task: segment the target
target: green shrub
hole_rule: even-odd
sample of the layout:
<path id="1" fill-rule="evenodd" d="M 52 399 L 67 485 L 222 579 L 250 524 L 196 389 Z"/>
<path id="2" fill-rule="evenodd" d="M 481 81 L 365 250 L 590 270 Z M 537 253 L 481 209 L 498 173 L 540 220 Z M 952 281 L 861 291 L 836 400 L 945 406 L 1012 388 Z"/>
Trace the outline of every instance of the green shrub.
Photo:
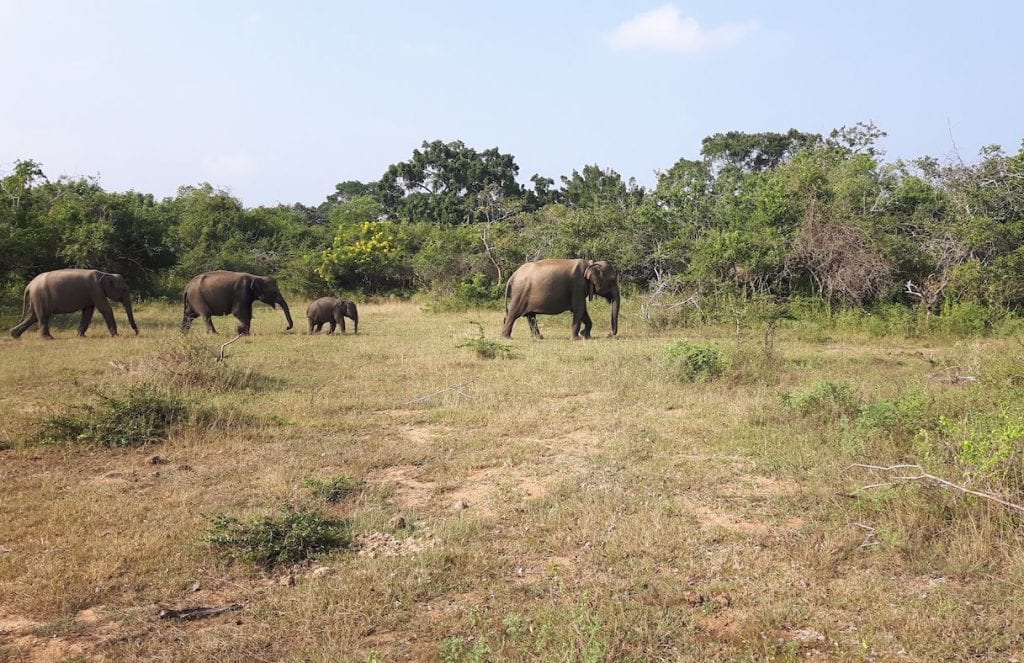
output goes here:
<path id="1" fill-rule="evenodd" d="M 922 426 L 926 425 L 929 419 L 928 410 L 931 400 L 920 391 L 912 391 L 892 399 L 874 401 L 863 406 L 855 422 L 856 428 L 868 432 L 884 433 L 894 439 L 903 439 L 914 436 Z"/>
<path id="2" fill-rule="evenodd" d="M 196 339 L 186 337 L 173 342 L 151 360 L 152 369 L 161 382 L 185 389 L 201 389 L 207 391 L 222 392 L 242 390 L 258 390 L 271 387 L 279 383 L 277 379 L 266 376 L 247 368 L 243 369 L 218 361 L 218 351 Z"/>
<path id="3" fill-rule="evenodd" d="M 139 385 L 129 388 L 122 396 L 109 396 L 97 393 L 102 403 L 97 406 L 87 405 L 76 407 L 77 414 L 66 414 L 46 419 L 39 436 L 43 442 L 65 443 L 70 442 L 111 447 L 136 446 L 163 441 L 172 425 L 185 419 L 190 411 L 184 400 L 158 392 L 153 386 Z"/>
<path id="4" fill-rule="evenodd" d="M 686 381 L 696 381 L 714 378 L 722 374 L 725 364 L 721 351 L 708 344 L 698 344 L 683 340 L 678 340 L 668 347 L 666 353 L 669 363 L 680 378 Z"/>
<path id="5" fill-rule="evenodd" d="M 468 348 L 472 350 L 482 359 L 494 359 L 500 356 L 507 359 L 513 356 L 513 347 L 509 344 L 486 338 L 484 334 L 483 327 L 481 323 L 474 321 L 470 323 L 477 327 L 477 336 L 466 340 L 455 347 L 460 348 Z"/>
<path id="6" fill-rule="evenodd" d="M 303 508 L 298 509 L 288 506 L 282 515 L 257 517 L 247 521 L 221 515 L 213 515 L 204 540 L 227 557 L 253 563 L 268 568 L 283 564 L 296 563 L 330 551 L 351 546 L 352 540 L 348 521 L 327 517 L 320 509 Z"/>
<path id="7" fill-rule="evenodd" d="M 341 501 L 345 498 L 361 489 L 363 483 L 346 476 L 342 475 L 323 480 L 315 479 L 307 479 L 303 484 L 313 492 L 315 496 L 329 503 L 336 503 Z"/>
<path id="8" fill-rule="evenodd" d="M 996 315 L 994 310 L 972 302 L 951 305 L 933 320 L 938 330 L 953 336 L 977 336 L 989 333 L 994 325 Z"/>
<path id="9" fill-rule="evenodd" d="M 804 417 L 822 420 L 835 420 L 853 415 L 859 410 L 859 403 L 851 384 L 822 380 L 814 383 L 805 389 L 784 394 L 782 398 L 784 406 Z"/>

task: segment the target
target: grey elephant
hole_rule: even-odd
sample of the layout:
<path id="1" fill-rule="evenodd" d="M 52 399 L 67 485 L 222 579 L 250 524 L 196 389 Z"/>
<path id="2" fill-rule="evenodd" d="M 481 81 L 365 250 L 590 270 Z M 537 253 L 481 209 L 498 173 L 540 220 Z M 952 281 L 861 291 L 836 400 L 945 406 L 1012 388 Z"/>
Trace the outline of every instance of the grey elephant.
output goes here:
<path id="1" fill-rule="evenodd" d="M 130 325 L 137 336 L 138 330 L 133 314 L 129 289 L 123 275 L 88 269 L 63 269 L 42 273 L 33 278 L 26 287 L 24 293 L 23 320 L 9 331 L 16 339 L 35 323 L 39 322 L 41 338 L 52 339 L 50 332 L 51 315 L 81 311 L 82 315 L 78 330 L 78 336 L 84 336 L 90 324 L 94 311 L 98 309 L 105 321 L 111 336 L 117 336 L 117 326 L 108 298 L 122 302 Z"/>
<path id="2" fill-rule="evenodd" d="M 273 278 L 240 272 L 226 271 L 212 271 L 195 276 L 185 288 L 183 302 L 184 307 L 182 325 L 182 331 L 188 334 L 193 320 L 198 317 L 203 317 L 208 332 L 216 333 L 211 316 L 231 314 L 239 320 L 237 332 L 246 336 L 250 330 L 253 303 L 258 300 L 275 307 L 280 304 L 287 322 L 287 329 L 292 329 L 293 323 L 288 305 Z"/>
<path id="3" fill-rule="evenodd" d="M 557 314 L 567 311 L 572 311 L 572 339 L 590 338 L 592 323 L 585 303 L 595 295 L 605 298 L 611 305 L 611 336 L 617 335 L 618 319 L 621 299 L 616 270 L 606 261 L 594 261 L 582 259 L 549 259 L 522 264 L 510 277 L 505 290 L 506 313 L 502 333 L 503 337 L 510 338 L 515 321 L 521 317 L 527 317 L 533 337 L 542 338 L 536 320 L 536 314 Z"/>
<path id="4" fill-rule="evenodd" d="M 328 334 L 333 334 L 337 326 L 340 325 L 342 333 L 346 332 L 345 317 L 351 319 L 354 323 L 353 333 L 358 334 L 358 311 L 354 302 L 331 297 L 322 297 L 309 304 L 306 311 L 310 334 L 320 332 L 325 322 L 330 324 Z"/>

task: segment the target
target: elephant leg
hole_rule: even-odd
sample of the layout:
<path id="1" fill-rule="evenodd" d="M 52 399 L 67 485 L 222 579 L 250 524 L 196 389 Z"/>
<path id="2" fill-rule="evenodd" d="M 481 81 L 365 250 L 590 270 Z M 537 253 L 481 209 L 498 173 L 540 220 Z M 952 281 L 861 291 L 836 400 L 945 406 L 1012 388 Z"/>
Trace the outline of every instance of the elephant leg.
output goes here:
<path id="1" fill-rule="evenodd" d="M 583 316 L 575 311 L 573 314 L 572 329 L 572 340 L 581 340 L 583 337 L 580 336 L 580 328 L 582 321 Z"/>
<path id="2" fill-rule="evenodd" d="M 97 308 L 105 321 L 109 332 L 112 337 L 118 335 L 116 321 L 114 317 L 112 309 L 106 299 L 103 299 L 95 303 L 95 308 Z"/>
<path id="3" fill-rule="evenodd" d="M 190 330 L 193 320 L 200 316 L 194 312 L 189 312 L 183 315 L 182 326 L 182 331 L 184 334 L 188 334 Z"/>
<path id="4" fill-rule="evenodd" d="M 239 320 L 239 324 L 237 327 L 237 333 L 241 335 L 249 335 L 250 331 L 252 314 L 251 305 L 247 306 L 236 306 L 233 312 L 234 317 Z"/>
<path id="5" fill-rule="evenodd" d="M 514 324 L 519 315 L 507 312 L 503 325 L 502 334 L 503 338 L 511 338 Z"/>
<path id="6" fill-rule="evenodd" d="M 337 323 L 333 320 L 329 322 L 329 329 L 327 333 L 329 335 L 333 335 L 335 332 L 337 327 Z"/>
<path id="7" fill-rule="evenodd" d="M 346 333 L 346 328 L 345 317 L 343 316 L 339 316 L 337 321 L 340 325 L 340 327 L 342 334 Z M 332 332 L 333 330 L 333 324 L 332 326 Z"/>
<path id="8" fill-rule="evenodd" d="M 38 321 L 34 311 L 30 308 L 26 317 L 14 327 L 10 331 L 11 336 L 18 339 L 25 331 Z"/>
<path id="9" fill-rule="evenodd" d="M 81 320 L 77 332 L 79 337 L 84 337 L 89 326 L 95 309 L 95 306 L 88 306 L 82 310 Z"/>
<path id="10" fill-rule="evenodd" d="M 314 333 L 320 333 L 322 332 L 323 324 L 322 322 L 316 322 L 314 326 Z"/>
<path id="11" fill-rule="evenodd" d="M 216 334 L 218 333 L 214 326 L 212 319 L 212 315 L 205 315 L 203 317 L 206 328 L 209 333 Z"/>
<path id="12" fill-rule="evenodd" d="M 593 324 L 588 312 L 585 309 L 582 318 L 582 323 L 583 327 L 581 336 L 586 339 L 591 339 L 591 330 Z"/>
<path id="13" fill-rule="evenodd" d="M 536 314 L 526 314 L 526 317 L 531 331 L 531 335 L 535 338 L 540 339 L 544 339 L 539 329 Z"/>
<path id="14" fill-rule="evenodd" d="M 51 316 L 48 312 L 39 317 L 40 331 L 40 336 L 44 339 L 49 340 L 53 340 L 53 337 L 50 332 L 50 324 Z"/>
<path id="15" fill-rule="evenodd" d="M 312 336 L 315 332 L 315 324 L 313 320 L 312 319 L 308 319 L 308 334 Z"/>

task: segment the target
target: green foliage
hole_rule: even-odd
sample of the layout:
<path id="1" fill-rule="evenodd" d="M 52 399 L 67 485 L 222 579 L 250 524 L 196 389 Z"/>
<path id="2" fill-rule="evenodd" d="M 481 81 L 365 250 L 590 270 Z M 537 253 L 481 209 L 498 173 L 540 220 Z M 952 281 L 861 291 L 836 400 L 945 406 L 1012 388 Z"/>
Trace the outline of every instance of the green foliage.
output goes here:
<path id="1" fill-rule="evenodd" d="M 313 508 L 296 508 L 289 505 L 282 514 L 261 516 L 245 521 L 232 517 L 217 515 L 209 517 L 209 526 L 203 539 L 226 557 L 256 564 L 269 569 L 279 565 L 297 563 L 334 550 L 351 547 L 352 541 L 349 523 L 344 520 L 327 517 L 321 510 Z"/>
<path id="2" fill-rule="evenodd" d="M 814 382 L 805 389 L 789 392 L 782 395 L 782 402 L 784 407 L 804 417 L 822 421 L 833 421 L 853 416 L 860 410 L 860 404 L 852 386 L 844 382 L 836 382 L 824 380 Z"/>
<path id="3" fill-rule="evenodd" d="M 167 395 L 148 385 L 138 385 L 129 388 L 124 394 L 110 396 L 99 393 L 100 406 L 84 405 L 77 408 L 77 413 L 71 413 L 49 418 L 43 424 L 39 437 L 43 442 L 60 443 L 72 443 L 113 447 L 137 446 L 164 441 L 173 425 L 187 418 L 189 409 L 185 402 L 178 397 Z"/>
<path id="4" fill-rule="evenodd" d="M 494 359 L 500 357 L 507 359 L 514 357 L 512 345 L 484 337 L 485 336 L 482 323 L 474 321 L 470 323 L 477 327 L 477 335 L 457 345 L 456 348 L 468 348 L 474 351 L 479 358 L 484 359 Z"/>
<path id="5" fill-rule="evenodd" d="M 864 405 L 854 423 L 856 428 L 866 432 L 882 434 L 894 439 L 908 439 L 912 437 L 932 419 L 929 412 L 931 399 L 922 392 L 913 390 L 892 399 L 883 399 L 870 402 Z"/>
<path id="6" fill-rule="evenodd" d="M 675 342 L 667 348 L 666 353 L 667 359 L 671 367 L 679 378 L 685 381 L 699 381 L 715 378 L 722 374 L 725 368 L 725 363 L 721 352 L 712 345 L 706 344 L 692 343 L 682 339 Z"/>
<path id="7" fill-rule="evenodd" d="M 321 261 L 316 271 L 326 284 L 335 290 L 356 289 L 366 292 L 378 292 L 407 284 L 409 279 L 407 259 L 397 225 L 389 221 L 364 221 L 360 223 L 339 225 L 331 246 L 321 251 Z"/>
<path id="8" fill-rule="evenodd" d="M 344 474 L 326 479 L 308 479 L 304 481 L 304 485 L 311 490 L 316 497 L 328 503 L 336 503 L 357 492 L 362 488 L 362 483 Z"/>

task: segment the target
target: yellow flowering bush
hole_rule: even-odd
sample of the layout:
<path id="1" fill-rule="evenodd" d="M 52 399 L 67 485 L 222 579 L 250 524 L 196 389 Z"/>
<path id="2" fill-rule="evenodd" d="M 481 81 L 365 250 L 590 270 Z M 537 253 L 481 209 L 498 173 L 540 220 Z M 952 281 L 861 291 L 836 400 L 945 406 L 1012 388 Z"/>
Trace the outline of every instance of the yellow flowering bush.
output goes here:
<path id="1" fill-rule="evenodd" d="M 339 288 L 356 288 L 366 290 L 376 290 L 399 286 L 406 280 L 407 262 L 398 227 L 391 221 L 365 221 L 351 224 L 341 224 L 330 247 L 322 251 L 320 263 L 316 268 L 317 274 L 329 285 Z"/>

